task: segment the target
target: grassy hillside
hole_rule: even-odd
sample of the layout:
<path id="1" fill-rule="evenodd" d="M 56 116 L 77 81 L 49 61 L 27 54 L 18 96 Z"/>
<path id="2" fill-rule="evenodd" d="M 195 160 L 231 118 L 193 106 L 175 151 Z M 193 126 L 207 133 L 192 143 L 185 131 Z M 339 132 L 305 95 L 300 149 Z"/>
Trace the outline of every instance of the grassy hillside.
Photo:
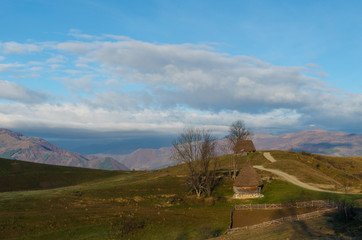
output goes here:
<path id="1" fill-rule="evenodd" d="M 74 185 L 93 180 L 119 175 L 121 172 L 113 171 L 108 171 L 91 169 L 50 165 L 34 163 L 16 160 L 12 160 L 0 158 L 0 192 L 12 191 L 45 189 L 59 187 Z"/>
<path id="2" fill-rule="evenodd" d="M 262 151 L 258 151 L 247 156 L 237 157 L 238 168 L 241 168 L 247 159 L 254 165 L 262 165 L 266 168 L 277 169 L 285 172 L 296 177 L 303 182 L 310 183 L 319 187 L 329 190 L 344 191 L 355 192 L 359 193 L 362 192 L 362 157 L 336 157 L 314 154 L 303 152 L 277 151 L 267 151 L 278 161 L 272 163 L 265 158 Z M 223 156 L 219 158 L 220 168 L 225 170 L 229 169 L 231 156 Z M 265 179 L 269 177 L 278 178 L 270 173 L 257 170 L 261 176 Z"/>
<path id="3" fill-rule="evenodd" d="M 137 171 L 117 173 L 111 172 L 106 172 L 101 176 L 95 178 L 92 171 L 99 174 L 104 171 L 92 170 L 88 174 L 84 173 L 83 183 L 61 188 L 34 191 L 0 192 L 0 239 L 129 239 L 203 239 L 217 236 L 224 233 L 229 224 L 230 211 L 235 204 L 244 203 L 267 203 L 319 199 L 338 199 L 342 198 L 359 199 L 362 195 L 341 195 L 309 191 L 277 179 L 269 180 L 264 182 L 264 198 L 251 200 L 232 200 L 232 180 L 225 176 L 216 188 L 211 198 L 204 198 L 198 199 L 186 193 L 185 180 L 186 168 L 182 165 L 149 172 L 141 172 Z M 218 158 L 220 176 L 227 175 L 229 163 L 228 156 Z M 256 153 L 248 157 L 254 164 L 264 165 L 269 163 L 261 153 Z M 292 160 L 304 165 L 310 166 L 295 157 L 296 153 L 285 152 Z M 24 171 L 17 174 L 18 179 L 29 178 Z M 246 157 L 240 157 L 239 165 L 246 161 Z M 80 171 L 86 171 L 89 169 L 80 169 L 74 168 L 75 172 Z M 316 168 L 322 175 L 326 174 Z M 267 175 L 262 173 L 264 177 L 269 179 Z M 12 170 L 6 170 L 9 175 Z"/>
<path id="4" fill-rule="evenodd" d="M 271 151 L 271 155 L 278 160 L 274 163 L 269 162 L 262 164 L 267 168 L 272 168 L 281 170 L 295 176 L 302 181 L 308 183 L 312 183 L 322 188 L 333 190 L 345 191 L 346 190 L 350 192 L 361 192 L 362 188 L 362 157 L 336 157 L 313 154 L 302 152 Z"/>

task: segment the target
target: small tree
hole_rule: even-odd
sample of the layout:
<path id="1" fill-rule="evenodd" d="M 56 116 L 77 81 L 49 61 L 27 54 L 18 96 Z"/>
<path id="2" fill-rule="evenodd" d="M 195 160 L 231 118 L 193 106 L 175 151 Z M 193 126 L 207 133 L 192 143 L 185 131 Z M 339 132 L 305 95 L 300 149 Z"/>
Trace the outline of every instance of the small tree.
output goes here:
<path id="1" fill-rule="evenodd" d="M 236 144 L 239 140 L 246 140 L 251 139 L 252 135 L 252 131 L 246 127 L 245 123 L 241 120 L 237 120 L 232 123 L 229 128 L 229 134 L 227 137 L 227 139 L 233 151 Z M 235 180 L 236 176 L 237 167 L 236 160 L 236 152 L 234 152 L 234 155 L 232 159 L 233 173 L 233 177 Z"/>
<path id="2" fill-rule="evenodd" d="M 180 163 L 184 163 L 188 168 L 189 173 L 187 179 L 187 184 L 194 193 L 199 197 L 205 192 L 210 197 L 212 190 L 216 183 L 216 177 L 215 173 L 216 165 L 216 160 L 212 161 L 215 155 L 216 142 L 208 130 L 193 128 L 186 128 L 173 143 L 172 159 Z"/>

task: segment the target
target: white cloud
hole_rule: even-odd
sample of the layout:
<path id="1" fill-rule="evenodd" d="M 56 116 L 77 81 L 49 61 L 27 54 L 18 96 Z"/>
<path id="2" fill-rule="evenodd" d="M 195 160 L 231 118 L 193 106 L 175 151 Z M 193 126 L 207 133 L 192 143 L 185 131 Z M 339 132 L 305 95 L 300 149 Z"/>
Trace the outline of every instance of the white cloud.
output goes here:
<path id="1" fill-rule="evenodd" d="M 96 44 L 82 42 L 78 41 L 73 41 L 75 42 L 67 42 L 59 43 L 53 47 L 59 50 L 68 52 L 74 54 L 85 54 L 89 52 Z"/>
<path id="2" fill-rule="evenodd" d="M 58 64 L 51 64 L 50 67 L 52 69 L 56 69 L 64 67 L 64 65 Z"/>
<path id="3" fill-rule="evenodd" d="M 72 35 L 88 41 L 73 41 L 54 43 L 36 43 L 35 46 L 42 46 L 45 58 L 37 64 L 6 63 L 0 64 L 0 72 L 6 72 L 20 67 L 24 76 L 33 70 L 42 73 L 48 70 L 52 74 L 51 79 L 62 79 L 69 92 L 63 94 L 63 103 L 59 105 L 38 104 L 35 109 L 39 114 L 35 116 L 48 124 L 76 126 L 81 128 L 154 129 L 164 129 L 175 128 L 186 125 L 207 125 L 220 129 L 236 119 L 243 119 L 250 125 L 256 128 L 274 127 L 283 128 L 302 128 L 313 124 L 320 126 L 350 125 L 359 128 L 358 120 L 362 115 L 362 105 L 361 94 L 344 92 L 329 85 L 322 77 L 327 76 L 317 64 L 309 63 L 304 66 L 277 66 L 250 56 L 232 56 L 225 53 L 218 53 L 208 46 L 192 44 L 157 44 L 138 41 L 122 36 L 103 36 L 95 41 L 92 36 L 75 36 L 80 32 L 70 31 Z M 38 95 L 37 103 L 45 99 L 39 92 L 23 88 L 18 84 L 14 95 L 2 98 L 25 102 L 32 102 L 20 98 L 22 90 L 24 95 Z M 73 97 L 68 101 L 65 96 L 69 96 L 70 92 Z M 52 112 L 51 116 L 45 116 L 46 111 Z M 64 113 L 57 119 L 59 112 Z"/>
<path id="4" fill-rule="evenodd" d="M 17 69 L 17 68 L 24 67 L 24 65 L 23 64 L 15 63 L 3 63 L 5 64 L 0 64 L 0 72 L 11 71 L 13 71 Z"/>
<path id="5" fill-rule="evenodd" d="M 41 76 L 38 74 L 33 74 L 35 73 L 29 74 L 20 74 L 16 73 L 18 74 L 9 75 L 13 78 L 17 78 L 15 79 L 24 78 L 38 78 Z"/>
<path id="6" fill-rule="evenodd" d="M 76 38 L 87 40 L 98 40 L 103 38 L 101 37 L 87 34 L 83 34 L 80 30 L 75 29 L 71 29 L 68 34 L 68 35 L 72 36 Z"/>
<path id="7" fill-rule="evenodd" d="M 292 127 L 296 123 L 299 116 L 287 110 L 282 109 L 263 114 L 253 115 L 230 111 L 216 113 L 205 111 L 172 110 L 130 109 L 115 109 L 94 108 L 84 104 L 72 104 L 68 103 L 60 104 L 40 104 L 29 106 L 19 103 L 12 104 L 10 109 L 7 104 L 0 103 L 0 125 L 9 128 L 18 128 L 26 124 L 27 126 L 47 128 L 76 128 L 89 130 L 106 131 L 133 131 L 137 130 L 146 131 L 156 131 L 171 134 L 176 134 L 183 128 L 187 126 L 198 126 L 202 127 L 206 126 L 212 128 L 216 134 L 222 134 L 227 131 L 227 126 L 233 121 L 240 118 L 245 120 L 250 127 L 283 127 L 288 126 Z M 287 114 L 294 115 L 288 121 L 281 116 Z"/>
<path id="8" fill-rule="evenodd" d="M 7 81 L 0 80 L 0 99 L 3 99 L 13 101 L 28 103 L 32 104 L 35 103 L 43 102 L 46 100 L 47 96 L 45 93 L 38 91 L 31 90 L 19 84 Z M 9 103 L 7 107 L 10 107 Z"/>
<path id="9" fill-rule="evenodd" d="M 31 71 L 40 71 L 44 68 L 42 67 L 32 67 L 28 69 Z"/>
<path id="10" fill-rule="evenodd" d="M 11 53 L 21 54 L 33 52 L 37 51 L 41 51 L 42 49 L 41 47 L 35 44 L 25 44 L 14 42 L 6 42 L 1 44 L 0 45 L 4 53 L 7 54 L 13 54 Z"/>
<path id="11" fill-rule="evenodd" d="M 45 61 L 48 63 L 64 63 L 66 62 L 68 58 L 62 55 L 57 55 L 57 56 L 49 58 Z"/>
<path id="12" fill-rule="evenodd" d="M 90 93 L 92 92 L 95 85 L 93 81 L 94 75 L 84 75 L 78 78 L 72 78 L 66 77 L 61 79 L 63 83 L 67 86 L 70 91 L 74 93 L 85 92 Z"/>

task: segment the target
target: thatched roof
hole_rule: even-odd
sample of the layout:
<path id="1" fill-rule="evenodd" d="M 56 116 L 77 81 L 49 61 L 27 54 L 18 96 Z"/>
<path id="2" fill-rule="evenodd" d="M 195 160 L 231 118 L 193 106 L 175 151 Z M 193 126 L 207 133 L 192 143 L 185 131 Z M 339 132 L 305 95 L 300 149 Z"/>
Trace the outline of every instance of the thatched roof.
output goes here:
<path id="1" fill-rule="evenodd" d="M 256 187 L 262 185 L 262 181 L 260 176 L 259 175 L 254 169 L 250 162 L 248 161 L 247 161 L 239 172 L 239 173 L 235 180 L 234 185 L 234 186 L 239 187 Z"/>
<path id="2" fill-rule="evenodd" d="M 235 145 L 233 149 L 233 150 L 235 153 L 244 152 L 252 152 L 256 151 L 255 147 L 252 141 L 253 140 L 238 140 Z"/>

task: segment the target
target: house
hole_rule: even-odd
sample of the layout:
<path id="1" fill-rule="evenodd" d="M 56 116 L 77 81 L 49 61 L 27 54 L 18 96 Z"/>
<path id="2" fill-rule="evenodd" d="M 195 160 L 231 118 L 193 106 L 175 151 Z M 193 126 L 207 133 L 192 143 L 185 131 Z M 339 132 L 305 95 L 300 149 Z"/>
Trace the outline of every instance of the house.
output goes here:
<path id="1" fill-rule="evenodd" d="M 256 150 L 252 140 L 238 140 L 235 145 L 233 149 L 234 153 L 243 155 L 247 155 L 248 153 L 255 152 Z"/>
<path id="2" fill-rule="evenodd" d="M 233 198 L 237 199 L 254 198 L 262 198 L 264 195 L 260 193 L 262 192 L 263 183 L 261 178 L 257 172 L 255 170 L 249 161 L 247 161 L 239 172 L 239 173 L 236 178 L 233 186 L 234 194 Z"/>

